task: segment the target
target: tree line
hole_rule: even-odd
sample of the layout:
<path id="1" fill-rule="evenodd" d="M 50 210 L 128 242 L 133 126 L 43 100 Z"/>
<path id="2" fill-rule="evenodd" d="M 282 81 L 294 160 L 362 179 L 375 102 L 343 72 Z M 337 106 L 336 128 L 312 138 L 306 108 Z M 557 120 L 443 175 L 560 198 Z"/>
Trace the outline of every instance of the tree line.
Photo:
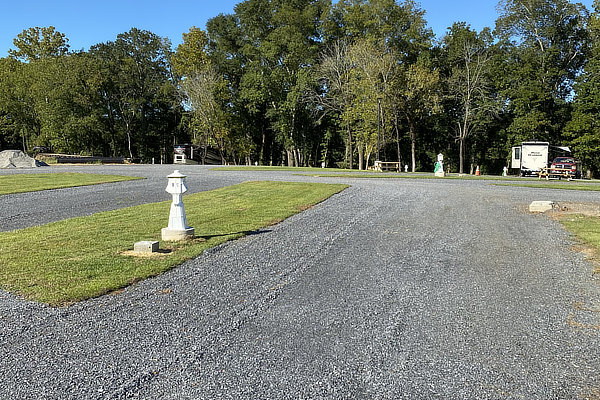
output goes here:
<path id="1" fill-rule="evenodd" d="M 206 30 L 193 27 L 183 35 L 183 42 L 174 50 L 169 39 L 134 28 L 111 41 L 94 45 L 87 51 L 70 51 L 67 37 L 52 27 L 30 27 L 17 36 L 7 57 L 0 59 L 0 148 L 20 148 L 29 153 L 36 146 L 46 146 L 57 152 L 91 155 L 122 156 L 145 162 L 154 159 L 171 162 L 174 144 L 191 143 L 217 151 L 224 163 L 302 166 L 326 166 L 364 169 L 376 159 L 402 162 L 414 170 L 432 170 L 438 152 L 446 155 L 445 162 L 455 172 L 471 172 L 477 164 L 487 173 L 499 173 L 508 162 L 511 147 L 525 140 L 545 140 L 557 145 L 570 145 L 587 170 L 598 173 L 600 157 L 600 0 L 595 0 L 592 10 L 567 0 L 500 0 L 495 27 L 474 31 L 467 22 L 455 22 L 438 41 L 425 20 L 425 11 L 413 0 L 256 0 L 245 0 L 236 5 L 232 14 L 221 14 L 207 21 Z"/>

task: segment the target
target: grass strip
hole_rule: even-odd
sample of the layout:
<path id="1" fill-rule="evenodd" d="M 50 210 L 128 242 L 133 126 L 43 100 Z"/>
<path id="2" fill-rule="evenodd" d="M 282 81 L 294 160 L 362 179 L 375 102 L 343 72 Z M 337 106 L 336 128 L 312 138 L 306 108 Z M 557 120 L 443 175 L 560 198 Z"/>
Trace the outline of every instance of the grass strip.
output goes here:
<path id="1" fill-rule="evenodd" d="M 596 266 L 595 273 L 600 273 L 600 263 L 597 262 L 600 260 L 600 218 L 596 216 L 572 215 L 558 219 L 559 221 L 583 243 L 592 250 L 592 260 Z"/>
<path id="2" fill-rule="evenodd" d="M 130 180 L 143 179 L 139 177 L 134 177 L 114 175 L 77 173 L 45 173 L 41 174 L 26 174 L 0 175 L 0 195 L 55 189 L 117 182 Z"/>
<path id="3" fill-rule="evenodd" d="M 308 172 L 322 172 L 325 170 L 323 168 L 311 167 L 294 167 L 272 166 L 230 166 L 226 167 L 215 167 L 210 170 L 217 171 L 285 171 Z M 326 171 L 333 172 L 341 172 L 354 171 L 350 169 L 328 168 L 327 167 Z"/>
<path id="4" fill-rule="evenodd" d="M 142 279 L 157 275 L 200 254 L 206 249 L 281 221 L 343 190 L 347 185 L 274 182 L 250 182 L 216 190 L 184 196 L 184 200 L 189 225 L 195 228 L 196 239 L 182 242 L 160 244 L 162 252 L 149 257 L 128 255 L 135 242 L 143 240 L 160 240 L 160 230 L 168 224 L 170 202 L 153 203 L 69 219 L 40 226 L 0 233 L 0 287 L 29 299 L 59 306 L 101 295 L 126 286 Z"/>
<path id="5" fill-rule="evenodd" d="M 405 173 L 383 172 L 374 173 L 370 172 L 370 173 L 335 174 L 299 174 L 297 175 L 325 178 L 348 178 L 352 179 L 356 178 L 363 179 L 437 179 L 442 180 L 446 179 L 463 180 L 495 180 L 534 179 L 538 178 L 523 178 L 507 177 L 488 175 L 483 176 L 448 174 L 444 177 L 437 177 L 432 173 Z"/>
<path id="6" fill-rule="evenodd" d="M 458 174 L 448 174 L 444 177 L 437 177 L 432 173 L 407 173 L 385 172 L 379 172 L 369 171 L 359 172 L 355 169 L 349 169 L 327 168 L 327 169 L 312 167 L 288 167 L 266 166 L 230 166 L 228 167 L 216 167 L 211 170 L 216 171 L 281 171 L 304 172 L 311 172 L 313 173 L 295 174 L 301 176 L 306 176 L 326 178 L 332 177 L 335 178 L 348 178 L 352 179 L 356 178 L 369 179 L 450 179 L 473 180 L 515 180 L 513 179 L 537 181 L 538 177 L 527 178 L 510 176 L 506 177 L 490 175 L 485 175 L 479 176 L 464 174 L 462 176 Z"/>
<path id="7" fill-rule="evenodd" d="M 493 185 L 500 186 L 510 186 L 519 187 L 534 188 L 549 189 L 568 190 L 591 191 L 600 191 L 600 184 L 596 183 L 577 183 L 565 181 L 561 183 L 554 182 L 546 183 L 506 183 L 500 184 L 498 183 Z"/>

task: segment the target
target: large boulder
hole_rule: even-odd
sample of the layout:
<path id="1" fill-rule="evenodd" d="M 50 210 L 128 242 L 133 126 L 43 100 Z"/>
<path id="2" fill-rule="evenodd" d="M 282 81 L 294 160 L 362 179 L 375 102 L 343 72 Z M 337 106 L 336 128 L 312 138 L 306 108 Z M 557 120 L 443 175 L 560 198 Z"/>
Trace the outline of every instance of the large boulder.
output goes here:
<path id="1" fill-rule="evenodd" d="M 38 161 L 19 150 L 6 150 L 1 152 L 0 153 L 0 168 L 6 169 L 7 168 L 32 168 L 41 166 L 46 165 L 45 163 Z"/>

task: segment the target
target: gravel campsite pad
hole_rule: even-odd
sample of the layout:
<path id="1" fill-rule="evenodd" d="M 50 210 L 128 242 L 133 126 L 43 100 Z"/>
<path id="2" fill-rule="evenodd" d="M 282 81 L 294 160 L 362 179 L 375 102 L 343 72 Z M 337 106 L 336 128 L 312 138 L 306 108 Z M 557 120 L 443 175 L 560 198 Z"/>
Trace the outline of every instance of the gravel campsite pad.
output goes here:
<path id="1" fill-rule="evenodd" d="M 0 398 L 29 399 L 476 399 L 599 399 L 600 395 L 600 285 L 583 253 L 572 251 L 574 240 L 553 218 L 524 211 L 533 199 L 586 204 L 599 202 L 598 193 L 495 186 L 484 181 L 393 179 L 314 178 L 287 172 L 218 171 L 205 167 L 178 167 L 187 176 L 190 192 L 207 190 L 250 180 L 306 181 L 347 183 L 353 186 L 318 205 L 269 228 L 211 250 L 162 275 L 135 284 L 122 291 L 58 309 L 24 300 L 0 291 Z M 173 166 L 52 167 L 46 171 L 91 172 L 145 177 L 137 181 L 0 196 L 1 230 L 9 230 L 131 205 L 168 200 L 164 187 Z"/>

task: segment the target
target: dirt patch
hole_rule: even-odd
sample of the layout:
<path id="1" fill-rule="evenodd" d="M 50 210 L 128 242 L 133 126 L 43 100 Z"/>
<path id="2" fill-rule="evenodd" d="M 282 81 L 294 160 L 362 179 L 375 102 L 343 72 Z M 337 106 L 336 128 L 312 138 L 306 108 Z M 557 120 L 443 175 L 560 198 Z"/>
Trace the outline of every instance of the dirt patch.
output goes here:
<path id="1" fill-rule="evenodd" d="M 559 219 L 566 216 L 571 215 L 580 215 L 589 216 L 600 217 L 600 203 L 590 203 L 568 202 L 560 202 L 562 203 L 557 203 L 557 207 L 545 213 L 551 217 Z"/>
<path id="2" fill-rule="evenodd" d="M 126 256 L 131 256 L 145 258 L 155 258 L 165 256 L 173 252 L 169 249 L 161 249 L 155 252 L 137 252 L 132 250 L 126 251 L 121 252 L 120 254 Z"/>

